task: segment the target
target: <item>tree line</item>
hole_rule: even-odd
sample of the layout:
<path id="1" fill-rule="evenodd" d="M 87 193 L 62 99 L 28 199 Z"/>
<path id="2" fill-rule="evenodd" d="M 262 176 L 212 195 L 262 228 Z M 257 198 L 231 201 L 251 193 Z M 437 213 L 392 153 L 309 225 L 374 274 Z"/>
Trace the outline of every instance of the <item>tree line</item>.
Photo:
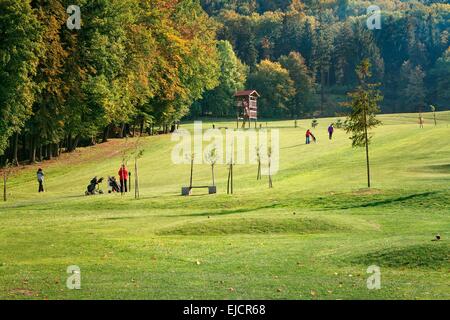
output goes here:
<path id="1" fill-rule="evenodd" d="M 65 25 L 69 16 L 67 9 L 74 1 L 56 0 L 0 0 L 0 154 L 3 163 L 8 159 L 16 165 L 21 160 L 28 160 L 32 162 L 57 156 L 63 151 L 73 151 L 80 145 L 94 144 L 109 138 L 158 130 L 167 132 L 188 113 L 193 102 L 201 98 L 203 92 L 217 87 L 219 76 L 218 56 L 216 46 L 216 24 L 203 10 L 198 1 L 184 0 L 86 0 L 76 1 L 81 8 L 81 29 L 72 31 Z"/>
<path id="2" fill-rule="evenodd" d="M 380 90 L 385 98 L 381 106 L 382 112 L 416 112 L 429 110 L 429 105 L 437 105 L 440 110 L 450 107 L 450 59 L 450 4 L 446 1 L 414 1 L 384 0 L 373 2 L 358 0 L 353 1 L 341 0 L 300 1 L 296 0 L 245 0 L 223 1 L 202 0 L 205 10 L 219 22 L 218 39 L 230 42 L 238 58 L 249 68 L 247 87 L 258 90 L 263 96 L 260 106 L 263 117 L 299 117 L 325 115 L 329 116 L 345 111 L 340 106 L 347 92 L 359 84 L 354 69 L 367 57 L 373 68 L 372 81 L 382 83 Z M 368 18 L 367 9 L 373 3 L 381 8 L 381 29 L 369 29 L 366 22 Z M 224 109 L 207 99 L 208 114 L 221 115 L 217 108 Z"/>
<path id="3" fill-rule="evenodd" d="M 381 105 L 382 112 L 425 111 L 430 104 L 441 110 L 447 107 L 450 96 L 450 5 L 443 1 L 376 1 L 382 10 L 382 29 L 370 31 L 366 25 L 368 1 L 328 0 L 213 0 L 0 0 L 0 163 L 27 161 L 33 162 L 58 156 L 62 152 L 71 152 L 81 145 L 90 145 L 116 137 L 171 132 L 182 119 L 202 116 L 235 117 L 234 92 L 243 89 L 255 89 L 261 94 L 259 117 L 293 118 L 334 115 L 343 111 L 342 103 L 347 93 L 360 83 L 354 69 L 366 58 L 372 65 L 372 82 L 381 83 L 380 92 L 385 98 Z M 81 9 L 81 28 L 73 31 L 67 27 L 67 9 L 74 1 Z"/>

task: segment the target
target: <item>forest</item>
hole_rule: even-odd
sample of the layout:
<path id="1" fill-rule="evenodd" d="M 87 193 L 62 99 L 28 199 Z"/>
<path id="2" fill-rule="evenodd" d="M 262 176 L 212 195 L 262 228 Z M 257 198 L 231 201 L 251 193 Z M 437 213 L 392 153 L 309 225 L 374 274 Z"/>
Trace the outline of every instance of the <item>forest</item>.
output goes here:
<path id="1" fill-rule="evenodd" d="M 203 117 L 228 118 L 235 116 L 233 93 L 242 89 L 255 89 L 260 93 L 259 114 L 264 119 L 296 119 L 344 114 L 346 94 L 359 84 L 354 68 L 365 59 L 369 59 L 373 68 L 372 82 L 379 83 L 383 99 L 381 109 L 383 113 L 416 112 L 430 111 L 431 105 L 440 111 L 450 109 L 450 4 L 445 0 L 435 1 L 289 0 L 54 0 L 0 0 L 0 163 L 17 165 L 23 162 L 34 162 L 59 156 L 61 152 L 72 152 L 78 147 L 104 142 L 109 139 L 148 134 L 163 134 L 174 130 L 179 121 Z M 374 4 L 381 8 L 381 28 L 372 30 L 367 27 L 367 8 Z M 75 4 L 81 8 L 81 28 L 68 29 L 68 7 Z"/>

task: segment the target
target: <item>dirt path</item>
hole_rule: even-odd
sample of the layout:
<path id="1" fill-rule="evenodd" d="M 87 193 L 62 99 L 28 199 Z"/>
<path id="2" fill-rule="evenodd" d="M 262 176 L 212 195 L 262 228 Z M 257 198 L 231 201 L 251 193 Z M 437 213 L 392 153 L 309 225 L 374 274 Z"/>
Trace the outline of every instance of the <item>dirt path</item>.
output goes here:
<path id="1" fill-rule="evenodd" d="M 134 139 L 110 139 L 108 142 L 99 144 L 93 146 L 76 149 L 73 153 L 63 153 L 58 157 L 51 160 L 47 160 L 33 164 L 22 164 L 16 167 L 10 168 L 10 176 L 15 176 L 31 169 L 35 169 L 38 167 L 42 168 L 44 171 L 48 168 L 58 165 L 71 166 L 83 163 L 87 163 L 107 158 L 111 158 L 119 155 L 125 151 L 130 151 L 132 148 Z M 0 176 L 4 174 L 4 169 L 0 169 Z"/>

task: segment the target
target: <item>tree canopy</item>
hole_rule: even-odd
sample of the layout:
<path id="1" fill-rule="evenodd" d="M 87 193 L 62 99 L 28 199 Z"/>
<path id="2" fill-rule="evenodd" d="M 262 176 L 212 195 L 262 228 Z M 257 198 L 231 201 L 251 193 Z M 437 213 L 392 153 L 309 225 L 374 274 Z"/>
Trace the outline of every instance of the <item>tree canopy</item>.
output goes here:
<path id="1" fill-rule="evenodd" d="M 431 104 L 442 110 L 449 108 L 450 50 L 450 5 L 445 1 L 414 1 L 389 0 L 376 1 L 382 10 L 381 30 L 369 30 L 366 23 L 368 2 L 363 0 L 263 0 L 80 0 L 81 20 L 80 29 L 67 28 L 69 0 L 0 0 L 0 164 L 8 159 L 17 164 L 21 160 L 35 161 L 56 156 L 62 151 L 72 152 L 80 145 L 89 145 L 112 138 L 124 137 L 135 134 L 169 133 L 183 118 L 204 116 L 225 117 L 235 116 L 233 92 L 243 89 L 255 89 L 261 94 L 259 116 L 280 118 L 332 116 L 345 111 L 341 104 L 349 90 L 361 84 L 354 70 L 363 61 L 370 60 L 373 81 L 380 83 L 379 92 L 386 98 L 379 104 L 382 112 L 414 112 L 428 109 Z"/>

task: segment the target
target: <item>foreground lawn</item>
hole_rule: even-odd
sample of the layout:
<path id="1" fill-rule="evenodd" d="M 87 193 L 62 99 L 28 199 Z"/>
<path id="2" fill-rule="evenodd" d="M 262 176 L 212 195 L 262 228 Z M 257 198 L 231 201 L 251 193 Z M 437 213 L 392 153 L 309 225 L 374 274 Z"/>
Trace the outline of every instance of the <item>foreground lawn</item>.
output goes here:
<path id="1" fill-rule="evenodd" d="M 431 126 L 431 115 L 427 115 L 427 126 L 423 129 L 418 128 L 417 115 L 380 115 L 384 125 L 376 130 L 371 148 L 373 190 L 363 189 L 366 184 L 364 150 L 351 148 L 347 135 L 339 129 L 333 142 L 327 139 L 326 127 L 336 119 L 321 119 L 314 132 L 318 138 L 318 144 L 304 145 L 304 134 L 311 121 L 299 121 L 300 128 L 293 128 L 293 121 L 266 123 L 269 128 L 279 128 L 281 141 L 280 171 L 274 178 L 274 189 L 269 190 L 267 178 L 256 182 L 256 166 L 238 165 L 235 170 L 235 196 L 226 195 L 227 168 L 221 164 L 217 169 L 218 195 L 208 196 L 199 191 L 189 198 L 179 197 L 181 186 L 189 184 L 189 166 L 172 164 L 171 154 L 174 144 L 168 136 L 144 138 L 145 152 L 140 162 L 141 200 L 134 200 L 133 194 L 84 197 L 85 187 L 93 176 L 117 175 L 123 149 L 129 147 L 133 141 L 116 141 L 78 151 L 59 160 L 43 164 L 48 192 L 38 195 L 35 179 L 36 166 L 21 169 L 9 180 L 9 202 L 0 204 L 0 298 L 7 299 L 347 299 L 449 299 L 450 244 L 450 112 L 439 113 L 438 127 Z M 66 289 L 67 269 L 71 264 L 81 267 L 81 290 Z M 381 267 L 381 290 L 368 290 L 366 270 L 371 264 Z M 195 169 L 195 182 L 202 185 L 211 183 L 209 165 L 197 165 Z M 431 241 L 439 232 L 442 241 Z M 234 127 L 232 122 L 219 125 Z"/>

